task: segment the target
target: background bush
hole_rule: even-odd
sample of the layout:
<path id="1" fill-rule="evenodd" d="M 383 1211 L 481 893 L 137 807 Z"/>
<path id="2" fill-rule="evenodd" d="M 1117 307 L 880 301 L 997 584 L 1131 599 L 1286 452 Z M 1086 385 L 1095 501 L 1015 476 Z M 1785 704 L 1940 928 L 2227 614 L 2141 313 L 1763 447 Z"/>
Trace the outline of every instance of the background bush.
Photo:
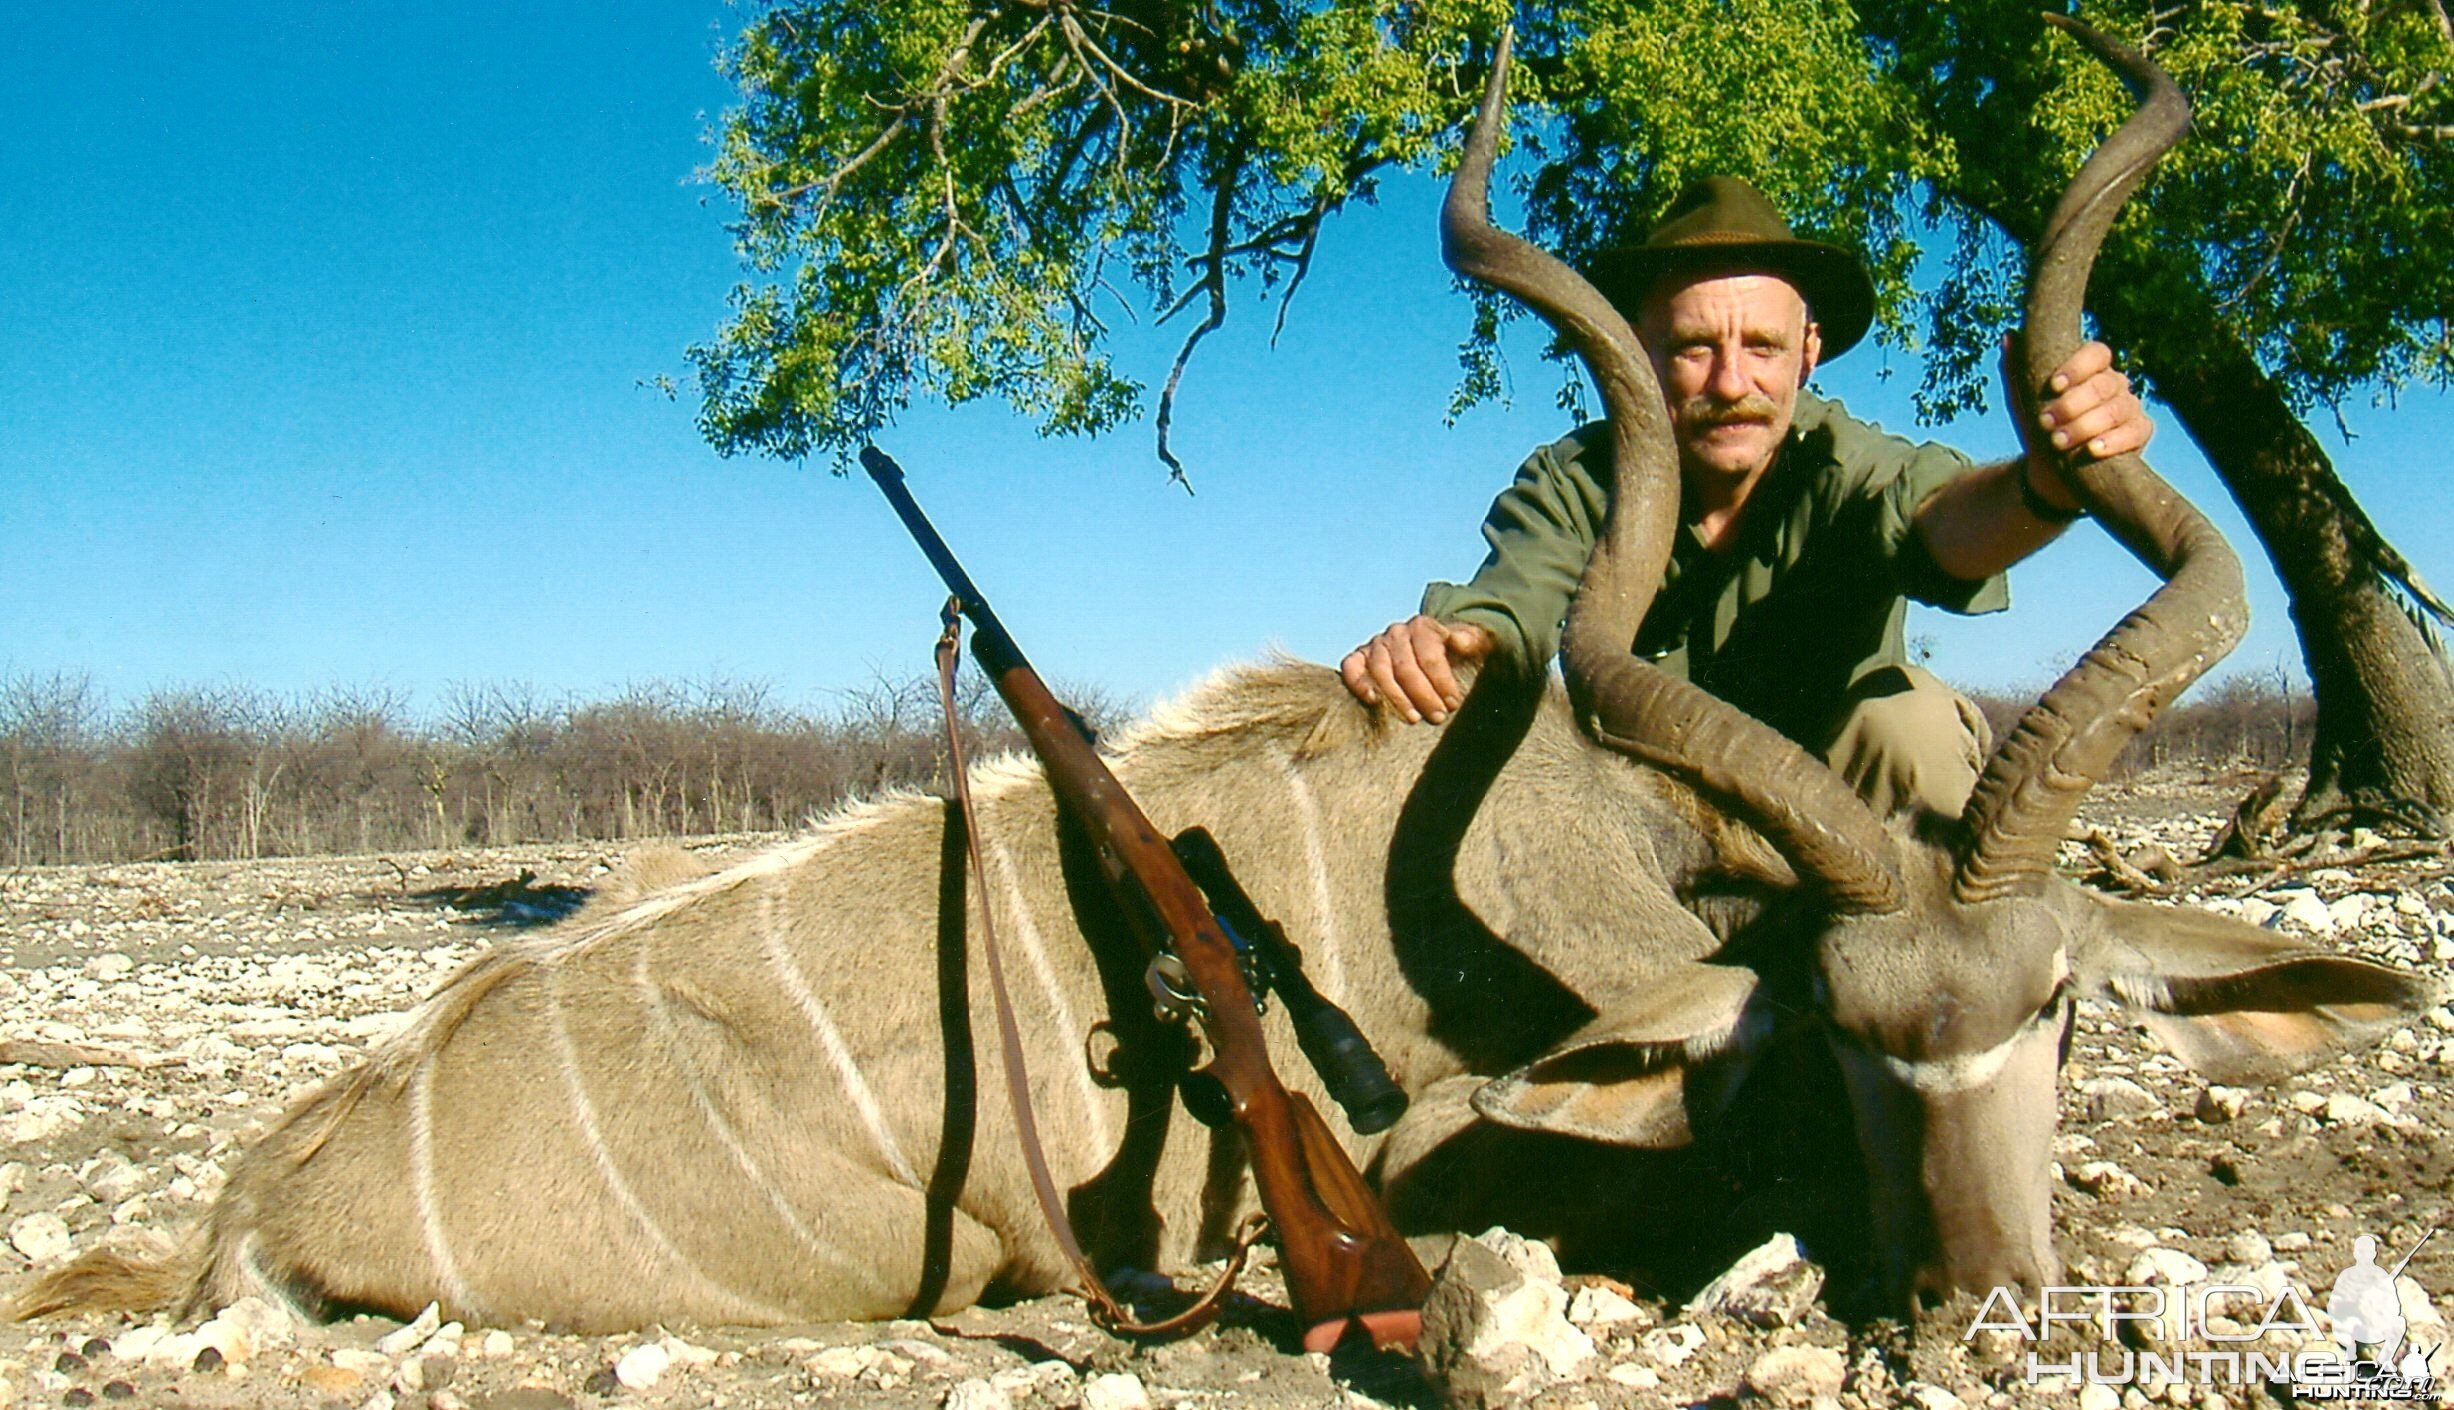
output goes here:
<path id="1" fill-rule="evenodd" d="M 946 761 L 933 679 L 878 680 L 816 711 L 785 706 L 758 683 L 644 681 L 601 701 L 558 700 L 519 683 L 453 684 L 430 714 L 413 714 L 405 693 L 385 688 L 331 689 L 293 697 L 236 686 L 167 688 L 115 707 L 85 677 L 60 674 L 0 676 L 0 866 L 168 858 L 198 860 L 792 829 L 852 797 L 894 786 L 943 787 Z M 2283 769 L 2305 756 L 2314 712 L 2308 693 L 2283 671 L 2231 677 L 2196 692 L 2129 748 L 2123 770 L 2160 765 Z M 958 703 L 971 755 L 1023 746 L 1004 709 L 977 675 L 965 674 Z M 1129 711 L 1097 689 L 1057 688 L 1097 727 L 1114 727 Z M 2034 696 L 1978 695 L 1999 737 Z"/>

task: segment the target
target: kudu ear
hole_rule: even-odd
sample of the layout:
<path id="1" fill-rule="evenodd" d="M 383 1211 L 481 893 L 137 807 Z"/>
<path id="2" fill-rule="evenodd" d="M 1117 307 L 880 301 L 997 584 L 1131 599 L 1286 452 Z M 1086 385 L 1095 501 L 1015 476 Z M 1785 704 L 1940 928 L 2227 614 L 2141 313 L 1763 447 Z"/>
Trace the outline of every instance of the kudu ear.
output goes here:
<path id="1" fill-rule="evenodd" d="M 1758 1022 L 1752 1003 L 1760 985 L 1754 972 L 1743 968 L 1686 963 L 1649 977 L 1634 994 L 1529 1065 L 1485 1084 L 1471 1098 L 1474 1112 L 1499 1125 L 1625 1146 L 1669 1149 L 1691 1141 L 1690 1110 L 1715 1110 L 1735 1087 L 1746 1057 L 1769 1022 Z M 1699 1064 L 1718 1058 L 1709 1087 L 1690 1084 Z"/>
<path id="2" fill-rule="evenodd" d="M 2086 991 L 2126 1004 L 2186 1065 L 2213 1081 L 2245 1085 L 2269 1083 L 2374 1040 L 2394 1024 L 2438 1001 L 2438 987 L 2422 977 L 2316 949 L 2234 919 L 2193 909 L 2158 906 L 2091 896 L 2101 924 L 2095 942 L 2073 956 L 2074 973 Z"/>

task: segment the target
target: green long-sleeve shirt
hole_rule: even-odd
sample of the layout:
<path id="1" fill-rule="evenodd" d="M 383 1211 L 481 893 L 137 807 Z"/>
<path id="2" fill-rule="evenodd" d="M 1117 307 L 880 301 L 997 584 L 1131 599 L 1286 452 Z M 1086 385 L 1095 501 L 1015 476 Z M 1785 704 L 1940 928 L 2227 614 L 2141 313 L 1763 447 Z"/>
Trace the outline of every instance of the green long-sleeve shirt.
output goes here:
<path id="1" fill-rule="evenodd" d="M 1663 584 L 1633 648 L 1812 748 L 1826 744 L 1847 689 L 1876 667 L 1908 663 L 1903 634 L 1907 597 L 1965 615 L 2002 610 L 2010 601 L 2003 575 L 1969 583 L 1942 572 L 1911 528 L 1912 515 L 1934 491 L 1971 468 L 1969 459 L 1941 445 L 1912 443 L 1850 417 L 1839 403 L 1800 393 L 1791 434 L 1743 512 L 1737 542 L 1723 553 L 1708 549 L 1692 523 L 1682 522 Z M 1532 454 L 1486 516 L 1483 532 L 1491 552 L 1469 583 L 1432 583 L 1422 609 L 1435 617 L 1481 625 L 1496 635 L 1499 652 L 1523 664 L 1547 663 L 1558 649 L 1562 620 L 1603 518 L 1609 449 L 1606 426 L 1595 422 Z"/>

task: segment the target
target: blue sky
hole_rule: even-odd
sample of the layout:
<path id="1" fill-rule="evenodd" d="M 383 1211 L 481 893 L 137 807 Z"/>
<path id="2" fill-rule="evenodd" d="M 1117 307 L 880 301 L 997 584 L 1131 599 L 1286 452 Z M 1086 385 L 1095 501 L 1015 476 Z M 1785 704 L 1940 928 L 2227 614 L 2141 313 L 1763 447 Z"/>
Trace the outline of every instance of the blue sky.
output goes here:
<path id="1" fill-rule="evenodd" d="M 738 17 L 719 5 L 604 3 L 569 7 L 73 6 L 20 8 L 0 54 L 0 568 L 0 673 L 84 672 L 120 702 L 160 685 L 233 682 L 286 692 L 385 684 L 430 707 L 450 681 L 530 681 L 552 694 L 600 695 L 642 678 L 764 680 L 793 703 L 925 668 L 940 590 L 867 481 L 705 449 L 690 404 L 652 391 L 718 323 L 735 271 L 721 196 L 692 178 L 728 93 L 711 60 Z M 1516 403 L 1441 424 L 1468 309 L 1436 261 L 1431 184 L 1415 178 L 1334 223 L 1278 347 L 1267 346 L 1271 311 L 1250 289 L 1187 374 L 1176 437 L 1201 493 L 1168 487 L 1143 424 L 1097 442 L 1041 440 L 999 406 L 917 409 L 882 443 L 1045 672 L 1148 698 L 1273 644 L 1324 661 L 1414 605 L 1424 580 L 1472 572 L 1480 513 L 1528 448 L 1567 429 L 1530 338 L 1510 344 Z M 1988 687 L 2042 683 L 2147 592 L 2147 576 L 2086 525 L 2014 575 L 2015 611 L 1970 624 L 1920 612 L 1946 675 Z M 2353 408 L 2354 444 L 2324 435 L 2354 490 L 2425 575 L 2454 579 L 2440 467 L 2454 434 L 2454 398 L 2421 392 L 2394 413 Z M 2236 669 L 2298 661 L 2280 591 L 2221 489 L 2169 425 L 2154 461 L 2219 520 L 2251 565 L 2256 623 Z M 1819 385 L 1895 429 L 1911 429 L 1912 360 L 1868 346 L 1833 366 Z M 1156 384 L 1180 330 L 1128 330 L 1126 363 Z M 1999 416 L 1926 432 L 1986 457 L 2012 444 Z"/>

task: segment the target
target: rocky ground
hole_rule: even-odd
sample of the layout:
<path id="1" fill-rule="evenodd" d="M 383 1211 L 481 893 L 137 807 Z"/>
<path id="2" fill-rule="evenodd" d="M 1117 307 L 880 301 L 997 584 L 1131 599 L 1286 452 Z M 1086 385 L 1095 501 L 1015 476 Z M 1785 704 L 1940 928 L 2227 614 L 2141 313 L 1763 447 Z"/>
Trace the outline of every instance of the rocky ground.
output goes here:
<path id="1" fill-rule="evenodd" d="M 1554 1407 L 1763 1403 L 1854 1407 L 2055 1404 L 2098 1410 L 2151 1403 L 2137 1388 L 2024 1383 L 2007 1332 L 1960 1337 L 1967 1313 L 1939 1315 L 1919 1330 L 1835 1322 L 1824 1309 L 1821 1271 L 1783 1240 L 1759 1250 L 1690 1306 L 1635 1296 L 1605 1277 L 1560 1275 L 1545 1249 L 1499 1234 L 1456 1252 L 1444 1277 L 1448 1357 L 1429 1380 L 1413 1360 L 1361 1351 L 1297 1354 L 1267 1261 L 1222 1325 L 1178 1344 L 1138 1347 L 1099 1334 L 1071 1296 L 923 1321 L 750 1332 L 695 1327 L 609 1338 L 373 1320 L 301 1329 L 261 1304 L 243 1303 L 196 1327 L 106 1319 L 0 1328 L 0 1404 L 288 1405 L 396 1410 L 551 1410 L 555 1407 L 875 1405 L 990 1410 L 1514 1404 Z M 614 858 L 608 847 L 572 846 L 233 864 L 146 864 L 0 872 L 0 1264 L 0 1288 L 104 1240 L 180 1230 L 201 1215 L 238 1146 L 299 1090 L 351 1065 L 447 972 L 498 938 L 567 910 Z M 2269 1091 L 2211 1089 L 2108 1010 L 2086 1013 L 2063 1087 L 2056 1222 L 2075 1282 L 2298 1286 L 2318 1314 L 2357 1234 L 2372 1233 L 2396 1259 L 2448 1215 L 2454 1014 L 2440 1007 L 2369 1051 Z M 2438 977 L 2454 973 L 2454 867 L 2441 855 L 2359 866 L 2245 873 L 2181 894 L 2216 909 Z M 2151 844 L 2191 857 L 2250 779 L 2167 776 L 2097 790 L 2087 815 L 2133 857 Z M 2408 1265 L 2401 1304 L 2418 1344 L 2442 1344 L 2454 1294 L 2454 1235 L 2432 1239 Z M 2264 1392 L 2214 1390 L 2187 1378 L 2145 1388 L 2163 1405 L 2269 1403 Z M 2208 1347 L 2137 1325 L 2100 1354 Z M 721 839 L 709 850 L 744 851 L 758 839 Z"/>

